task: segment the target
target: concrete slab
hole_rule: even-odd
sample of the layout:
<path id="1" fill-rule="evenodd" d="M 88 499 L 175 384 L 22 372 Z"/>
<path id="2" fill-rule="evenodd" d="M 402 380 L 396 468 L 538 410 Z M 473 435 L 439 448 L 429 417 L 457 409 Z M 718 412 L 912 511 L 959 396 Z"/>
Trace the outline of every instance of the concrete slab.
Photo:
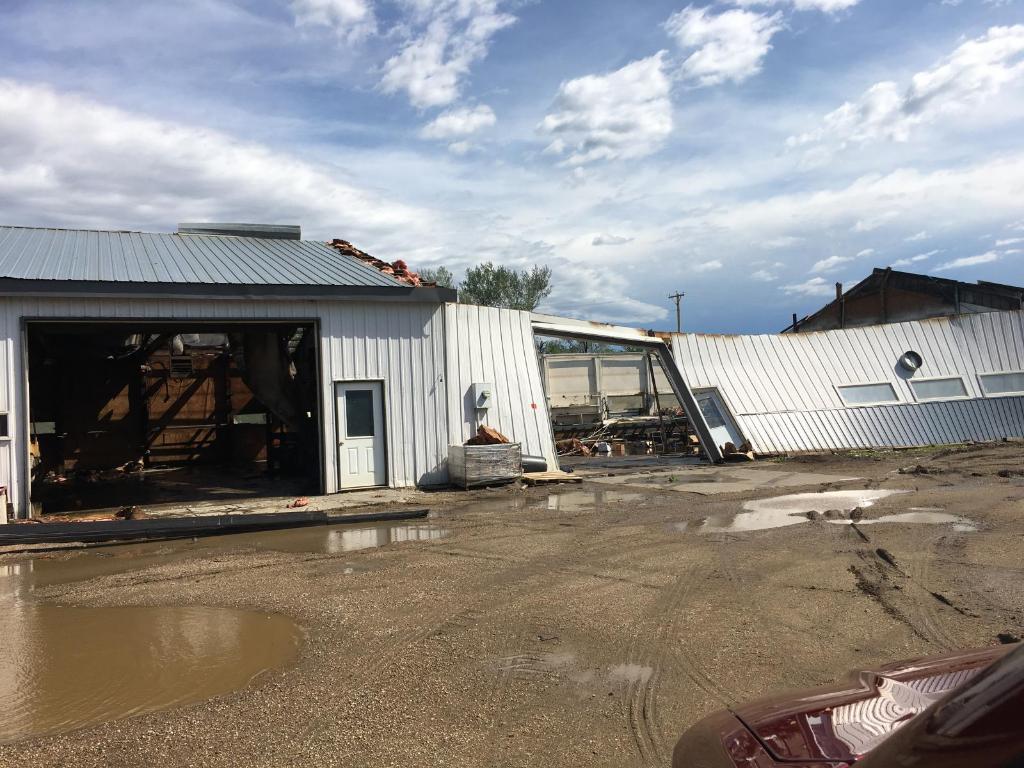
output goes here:
<path id="1" fill-rule="evenodd" d="M 798 472 L 730 466 L 726 467 L 688 467 L 670 471 L 645 472 L 620 474 L 610 477 L 587 477 L 588 481 L 592 482 L 709 495 L 728 494 L 778 488 L 799 487 L 858 480 L 858 477 L 804 472 Z"/>
<path id="2" fill-rule="evenodd" d="M 188 518 L 240 514 L 268 514 L 288 512 L 318 512 L 331 513 L 360 512 L 383 506 L 390 507 L 413 505 L 428 506 L 438 503 L 445 492 L 429 492 L 413 489 L 372 488 L 326 495 L 297 496 L 293 495 L 273 495 L 244 498 L 138 505 L 147 519 Z M 112 519 L 119 508 L 110 508 L 83 512 L 41 516 L 37 518 L 45 522 Z M 298 505 L 299 500 L 305 500 L 306 504 Z"/>

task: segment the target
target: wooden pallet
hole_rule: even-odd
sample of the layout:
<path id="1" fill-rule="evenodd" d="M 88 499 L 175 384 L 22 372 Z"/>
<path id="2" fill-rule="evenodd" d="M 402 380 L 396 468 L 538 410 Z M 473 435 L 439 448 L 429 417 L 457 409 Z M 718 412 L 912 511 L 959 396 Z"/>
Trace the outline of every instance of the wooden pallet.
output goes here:
<path id="1" fill-rule="evenodd" d="M 581 483 L 583 479 L 577 475 L 561 471 L 545 471 L 547 472 L 525 473 L 522 476 L 522 480 L 526 485 L 531 486 L 560 483 Z"/>

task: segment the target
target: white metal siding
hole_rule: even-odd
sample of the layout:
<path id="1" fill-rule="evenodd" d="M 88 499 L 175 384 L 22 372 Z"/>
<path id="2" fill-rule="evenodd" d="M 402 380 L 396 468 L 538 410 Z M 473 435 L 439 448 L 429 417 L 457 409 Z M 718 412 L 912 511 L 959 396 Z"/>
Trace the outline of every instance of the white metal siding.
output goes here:
<path id="1" fill-rule="evenodd" d="M 746 437 L 762 453 L 840 449 L 877 446 L 910 446 L 1024 436 L 1024 397 L 983 397 L 978 373 L 1024 369 L 1024 311 L 966 315 L 842 330 L 793 334 L 740 336 L 691 334 L 673 335 L 673 353 L 692 388 L 717 387 Z M 877 406 L 846 406 L 836 388 L 843 384 L 891 382 L 901 400 L 900 404 Z M 909 379 L 962 376 L 969 398 L 917 403 Z M 909 349 L 918 352 L 925 362 L 912 377 L 897 366 L 897 359 Z"/>
<path id="2" fill-rule="evenodd" d="M 8 487 L 10 501 L 20 510 L 26 499 L 23 489 L 26 415 L 21 320 L 34 318 L 116 320 L 122 319 L 255 321 L 277 319 L 318 320 L 320 326 L 322 407 L 324 438 L 325 487 L 329 493 L 337 490 L 333 381 L 373 379 L 384 381 L 387 431 L 389 485 L 396 487 L 445 482 L 447 449 L 444 362 L 444 316 L 441 304 L 322 301 L 203 301 L 103 299 L 2 299 L 0 306 L 0 410 L 9 410 L 11 439 L 0 442 L 0 483 Z"/>
<path id="3" fill-rule="evenodd" d="M 543 456 L 552 468 L 557 466 L 550 421 L 536 351 L 530 313 L 458 304 L 446 304 L 448 408 L 450 438 L 455 445 L 474 435 L 478 426 L 476 411 L 469 392 L 474 382 L 492 383 L 494 387 L 494 405 L 479 420 L 522 445 L 522 454 Z"/>

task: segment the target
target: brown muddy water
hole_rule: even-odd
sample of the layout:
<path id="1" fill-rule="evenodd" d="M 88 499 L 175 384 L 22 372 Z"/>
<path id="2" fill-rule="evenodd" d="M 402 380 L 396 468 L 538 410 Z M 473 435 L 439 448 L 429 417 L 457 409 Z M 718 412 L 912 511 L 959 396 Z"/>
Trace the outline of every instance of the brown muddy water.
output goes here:
<path id="1" fill-rule="evenodd" d="M 135 607 L 80 607 L 51 604 L 35 596 L 38 588 L 78 582 L 173 562 L 185 555 L 216 555 L 231 551 L 260 550 L 341 554 L 405 542 L 438 540 L 448 536 L 450 530 L 424 522 L 357 526 L 321 526 L 177 541 L 96 548 L 69 553 L 46 554 L 0 564 L 0 703 L 0 743 L 65 732 L 111 720 L 193 703 L 240 689 L 264 673 L 287 666 L 297 657 L 302 631 L 286 616 L 263 612 L 199 606 Z"/>
<path id="2" fill-rule="evenodd" d="M 607 491 L 569 491 L 555 494 L 549 494 L 545 502 L 536 502 L 536 506 L 550 512 L 575 512 L 591 510 L 603 510 L 609 506 L 614 505 L 635 503 L 643 499 L 643 494 L 638 493 Z"/>
<path id="3" fill-rule="evenodd" d="M 81 607 L 57 605 L 35 600 L 33 592 L 37 586 L 78 581 L 117 570 L 111 560 L 89 552 L 61 562 L 39 558 L 0 565 L 0 634 L 5 640 L 0 660 L 0 743 L 64 732 L 110 720 L 191 703 L 239 689 L 264 672 L 284 666 L 297 655 L 302 633 L 291 620 L 278 614 L 208 607 Z"/>
<path id="4" fill-rule="evenodd" d="M 451 534 L 448 529 L 429 523 L 390 524 L 351 526 L 320 526 L 219 537 L 209 540 L 213 546 L 221 543 L 233 547 L 249 547 L 290 552 L 310 552 L 330 554 L 341 554 L 407 542 L 433 541 L 446 538 Z"/>
<path id="5" fill-rule="evenodd" d="M 908 512 L 888 514 L 870 518 L 859 515 L 855 519 L 851 516 L 854 510 L 865 511 L 884 498 L 909 492 L 900 490 L 864 489 L 792 494 L 745 502 L 741 512 L 713 515 L 695 522 L 683 522 L 673 525 L 677 530 L 706 533 L 757 531 L 794 525 L 818 519 L 828 523 L 849 525 L 854 522 L 858 525 L 889 523 L 930 524 L 952 524 L 954 529 L 963 532 L 977 531 L 977 524 L 969 519 L 931 508 L 911 508 Z"/>

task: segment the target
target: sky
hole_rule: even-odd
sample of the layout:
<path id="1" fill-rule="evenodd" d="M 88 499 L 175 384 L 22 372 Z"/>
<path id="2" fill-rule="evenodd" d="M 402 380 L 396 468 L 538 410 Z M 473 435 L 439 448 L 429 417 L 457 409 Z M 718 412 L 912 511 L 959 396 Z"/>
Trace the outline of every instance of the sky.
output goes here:
<path id="1" fill-rule="evenodd" d="M 520 268 L 544 263 L 553 269 L 553 291 L 541 308 L 552 313 L 648 328 L 673 329 L 676 315 L 669 294 L 683 291 L 683 330 L 707 332 L 775 332 L 830 300 L 839 281 L 850 287 L 879 267 L 1024 285 L 1024 0 L 719 0 L 699 2 L 574 0 L 4 0 L 0 5 L 0 224 L 172 231 L 181 220 L 302 224 L 304 238 L 343 238 L 385 260 L 404 259 L 413 269 L 446 266 L 457 275 L 485 260 Z"/>

